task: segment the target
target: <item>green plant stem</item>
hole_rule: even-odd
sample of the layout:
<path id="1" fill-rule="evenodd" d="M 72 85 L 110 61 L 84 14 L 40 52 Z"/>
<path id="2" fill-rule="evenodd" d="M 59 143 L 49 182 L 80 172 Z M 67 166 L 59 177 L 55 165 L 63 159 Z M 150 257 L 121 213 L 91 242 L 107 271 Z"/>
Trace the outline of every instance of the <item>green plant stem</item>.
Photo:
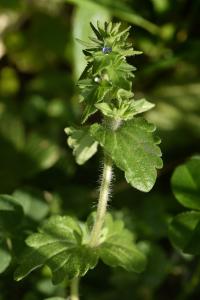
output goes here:
<path id="1" fill-rule="evenodd" d="M 91 234 L 90 243 L 89 243 L 91 247 L 95 247 L 98 246 L 101 231 L 105 218 L 108 200 L 109 198 L 109 191 L 112 178 L 112 160 L 106 155 L 104 155 L 104 163 L 102 176 L 101 180 L 101 184 L 100 188 L 99 197 L 97 208 L 97 213 L 96 218 Z"/>
<path id="2" fill-rule="evenodd" d="M 70 300 L 79 300 L 79 279 L 80 278 L 76 277 L 71 280 L 70 289 Z"/>

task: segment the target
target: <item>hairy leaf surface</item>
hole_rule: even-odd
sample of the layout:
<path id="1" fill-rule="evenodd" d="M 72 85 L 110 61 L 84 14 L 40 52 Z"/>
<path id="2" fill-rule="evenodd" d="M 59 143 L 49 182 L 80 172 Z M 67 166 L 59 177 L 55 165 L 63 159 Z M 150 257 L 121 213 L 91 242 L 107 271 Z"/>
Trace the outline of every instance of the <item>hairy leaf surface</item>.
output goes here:
<path id="1" fill-rule="evenodd" d="M 87 127 L 79 129 L 76 129 L 72 127 L 68 127 L 66 128 L 65 129 L 65 133 L 69 135 L 68 139 L 67 141 L 69 146 L 73 149 L 73 153 L 75 157 L 77 163 L 81 165 L 83 164 L 95 154 L 97 150 L 98 143 L 90 136 L 89 132 L 89 128 Z"/>
<path id="2" fill-rule="evenodd" d="M 149 123 L 142 118 L 135 118 L 135 119 L 128 121 L 120 126 L 119 128 L 114 131 L 108 126 L 95 124 L 91 127 L 91 135 L 98 141 L 105 151 L 113 160 L 117 167 L 124 171 L 126 179 L 132 186 L 141 191 L 148 192 L 154 185 L 157 175 L 156 169 L 162 167 L 161 153 L 160 149 L 157 145 L 160 141 L 154 137 L 153 133 L 155 130 L 155 126 Z"/>
<path id="3" fill-rule="evenodd" d="M 96 251 L 91 250 L 87 245 L 83 244 L 82 236 L 83 234 L 81 227 L 77 221 L 70 217 L 53 216 L 44 224 L 39 233 L 35 233 L 27 238 L 26 243 L 30 247 L 22 258 L 19 266 L 15 273 L 16 280 L 21 280 L 31 272 L 40 267 L 46 265 L 52 270 L 52 281 L 56 284 L 64 280 L 67 276 L 69 279 L 78 276 L 83 276 L 90 269 L 94 268 L 97 263 L 97 256 Z"/>
<path id="4" fill-rule="evenodd" d="M 121 267 L 129 271 L 138 273 L 143 271 L 146 265 L 146 261 L 145 257 L 141 251 L 137 247 L 133 241 L 133 237 L 132 233 L 128 230 L 124 228 L 124 223 L 120 220 L 114 220 L 110 214 L 107 214 L 102 236 L 102 241 L 99 247 L 99 255 L 103 262 L 108 265 L 112 267 Z"/>

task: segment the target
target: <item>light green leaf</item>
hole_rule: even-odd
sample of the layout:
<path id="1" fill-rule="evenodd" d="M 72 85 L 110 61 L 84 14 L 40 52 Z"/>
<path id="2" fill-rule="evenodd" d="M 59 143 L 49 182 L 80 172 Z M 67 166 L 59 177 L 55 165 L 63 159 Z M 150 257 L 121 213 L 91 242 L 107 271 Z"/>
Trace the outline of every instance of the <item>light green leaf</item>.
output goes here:
<path id="1" fill-rule="evenodd" d="M 176 198 L 182 205 L 189 208 L 194 209 L 200 210 L 200 156 L 194 156 L 196 157 L 192 157 L 189 161 L 184 164 L 177 167 L 173 174 L 171 182 L 173 191 Z"/>
<path id="2" fill-rule="evenodd" d="M 0 273 L 2 273 L 6 270 L 10 263 L 12 258 L 11 257 L 11 256 L 8 251 L 2 248 L 0 248 Z"/>
<path id="3" fill-rule="evenodd" d="M 169 236 L 171 241 L 174 246 L 182 250 L 183 252 L 195 254 L 199 254 L 200 252 L 200 243 L 199 245 L 200 237 L 200 225 L 199 227 L 200 221 L 200 212 L 197 212 L 191 211 L 189 212 L 182 213 L 173 218 L 173 219 L 169 227 Z"/>
<path id="4" fill-rule="evenodd" d="M 23 218 L 23 210 L 22 208 L 13 197 L 6 195 L 0 195 L 0 231 L 2 231 L 8 233 L 15 231 L 17 227 L 19 227 Z"/>
<path id="5" fill-rule="evenodd" d="M 156 105 L 150 102 L 145 99 L 141 99 L 139 100 L 134 101 L 133 106 L 135 108 L 135 112 L 134 115 L 136 115 L 147 111 L 151 109 Z"/>
<path id="6" fill-rule="evenodd" d="M 111 102 L 112 103 L 107 103 L 103 102 L 101 103 L 97 103 L 95 106 L 106 116 L 111 118 L 125 120 L 129 120 L 133 118 L 133 116 L 146 111 L 154 107 L 154 104 L 151 103 L 143 99 L 135 101 L 132 99 L 120 99 L 118 95 L 118 103 L 115 104 Z"/>
<path id="7" fill-rule="evenodd" d="M 122 20 L 133 24 L 141 27 L 153 34 L 158 34 L 159 32 L 159 27 L 156 25 L 145 19 L 138 14 L 128 6 L 122 2 L 120 1 L 106 1 L 106 2 L 101 0 L 95 1 L 95 2 L 91 0 L 84 0 L 84 5 L 86 9 L 91 9 L 92 4 L 97 11 L 102 7 L 108 12 L 112 15 Z M 65 0 L 70 3 L 80 5 L 78 6 L 83 5 L 83 4 L 82 0 Z"/>
<path id="8" fill-rule="evenodd" d="M 88 37 L 91 33 L 91 29 L 89 23 L 89 21 L 96 23 L 96 20 L 100 19 L 105 21 L 110 19 L 110 15 L 108 11 L 103 7 L 98 6 L 98 8 L 91 3 L 88 3 L 88 7 L 83 1 L 80 1 L 78 6 L 74 9 L 73 18 L 73 23 L 72 30 L 74 41 L 76 37 L 77 38 L 83 40 L 88 40 Z M 73 51 L 74 67 L 75 77 L 78 78 L 86 65 L 86 63 L 84 57 L 80 54 L 83 47 L 77 42 L 75 41 L 74 45 L 73 46 Z"/>
<path id="9" fill-rule="evenodd" d="M 96 52 L 94 56 L 93 69 L 94 76 L 103 73 L 105 69 L 106 71 L 107 80 L 112 83 L 113 86 L 119 88 L 127 90 L 131 90 L 131 85 L 130 81 L 131 77 L 135 77 L 134 76 L 132 72 L 135 71 L 135 67 L 127 63 L 121 55 L 114 52 L 108 55 L 106 55 L 101 52 Z"/>
<path id="10" fill-rule="evenodd" d="M 149 123 L 142 118 L 136 118 L 126 122 L 114 131 L 109 127 L 105 125 L 104 126 L 95 124 L 91 127 L 91 135 L 98 141 L 105 151 L 113 160 L 117 167 L 124 171 L 126 179 L 132 186 L 141 191 L 148 192 L 154 185 L 157 175 L 156 168 L 162 168 L 161 152 L 160 149 L 157 145 L 160 141 L 154 137 L 153 133 L 155 130 L 155 126 Z"/>
<path id="11" fill-rule="evenodd" d="M 72 127 L 68 127 L 66 128 L 65 129 L 65 133 L 69 136 L 67 140 L 68 144 L 73 150 L 73 155 L 75 156 L 76 162 L 80 165 L 84 164 L 84 163 L 88 160 L 96 153 L 98 144 L 90 135 L 89 132 L 89 127 L 85 127 L 80 129 L 76 129 Z"/>
<path id="12" fill-rule="evenodd" d="M 70 279 L 77 276 L 83 276 L 90 269 L 94 268 L 97 263 L 98 258 L 96 251 L 92 250 L 85 244 L 83 244 L 83 232 L 78 222 L 70 217 L 54 216 L 47 221 L 40 230 L 40 232 L 30 235 L 26 241 L 27 245 L 30 247 L 24 255 L 23 255 L 19 266 L 15 273 L 15 279 L 19 281 L 22 279 L 34 270 L 46 264 L 52 270 L 53 283 L 57 284 L 62 281 L 67 277 Z"/>

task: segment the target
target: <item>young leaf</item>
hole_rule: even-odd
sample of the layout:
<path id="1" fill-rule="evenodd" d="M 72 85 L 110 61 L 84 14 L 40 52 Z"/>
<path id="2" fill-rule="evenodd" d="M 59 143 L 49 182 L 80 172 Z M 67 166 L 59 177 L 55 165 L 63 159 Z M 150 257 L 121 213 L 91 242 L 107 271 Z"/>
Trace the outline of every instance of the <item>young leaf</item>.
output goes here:
<path id="1" fill-rule="evenodd" d="M 113 160 L 117 167 L 124 171 L 126 179 L 132 186 L 141 191 L 148 192 L 154 185 L 157 175 L 156 168 L 162 168 L 161 152 L 159 147 L 157 146 L 158 142 L 154 137 L 153 133 L 155 130 L 155 126 L 149 123 L 142 118 L 135 118 L 135 119 L 128 121 L 120 126 L 119 128 L 114 131 L 106 125 L 95 124 L 91 126 L 91 135 L 98 141 L 105 151 Z"/>
<path id="2" fill-rule="evenodd" d="M 139 100 L 134 101 L 134 103 L 133 107 L 135 108 L 135 112 L 134 115 L 136 115 L 147 111 L 151 109 L 156 105 L 150 102 L 145 99 L 141 99 Z"/>
<path id="3" fill-rule="evenodd" d="M 69 146 L 73 149 L 73 153 L 78 164 L 81 165 L 83 164 L 95 154 L 97 150 L 98 143 L 90 136 L 88 127 L 85 127 L 80 129 L 76 129 L 72 127 L 69 127 L 65 128 L 65 133 L 69 136 L 67 141 Z"/>
<path id="4" fill-rule="evenodd" d="M 82 119 L 82 123 L 86 122 L 86 121 L 90 115 L 94 114 L 97 110 L 95 106 L 96 103 L 103 101 L 104 98 L 109 94 L 112 89 L 112 86 L 108 83 L 106 84 L 95 84 L 92 86 L 88 86 L 87 89 L 86 87 L 82 93 L 86 106 L 83 113 Z"/>
<path id="5" fill-rule="evenodd" d="M 102 238 L 103 240 L 99 247 L 99 255 L 103 262 L 108 265 L 112 267 L 116 267 L 118 266 L 123 268 L 129 271 L 138 273 L 143 271 L 145 267 L 146 263 L 145 257 L 141 251 L 137 248 L 133 241 L 133 237 L 131 232 L 124 228 L 124 223 L 120 220 L 116 220 L 114 221 L 111 215 L 107 213 L 106 219 L 103 230 L 104 234 Z"/>
<path id="6" fill-rule="evenodd" d="M 53 216 L 44 224 L 39 233 L 32 234 L 26 241 L 27 245 L 31 248 L 27 248 L 27 252 L 23 255 L 19 266 L 15 273 L 15 279 L 19 281 L 22 279 L 34 270 L 46 264 L 52 271 L 53 283 L 57 284 L 62 281 L 67 277 L 70 279 L 77 276 L 83 276 L 90 269 L 94 268 L 97 263 L 98 256 L 95 251 L 83 244 L 83 233 L 79 224 L 77 221 L 70 217 Z"/>
<path id="7" fill-rule="evenodd" d="M 178 215 L 174 218 L 173 219 L 169 227 L 169 236 L 171 241 L 174 246 L 182 250 L 183 252 L 195 254 L 199 254 L 200 252 L 200 247 L 199 243 L 200 237 L 200 225 L 199 227 L 200 221 L 200 212 L 197 212 L 192 211 L 188 212 L 185 212 Z M 198 244 L 198 248 L 197 246 L 196 244 Z"/>
<path id="8" fill-rule="evenodd" d="M 188 162 L 176 168 L 175 172 L 173 174 L 171 184 L 172 182 L 172 188 L 175 196 L 178 201 L 184 206 L 188 208 L 200 210 L 200 197 L 199 199 L 200 191 L 200 156 L 196 156 L 191 158 Z"/>

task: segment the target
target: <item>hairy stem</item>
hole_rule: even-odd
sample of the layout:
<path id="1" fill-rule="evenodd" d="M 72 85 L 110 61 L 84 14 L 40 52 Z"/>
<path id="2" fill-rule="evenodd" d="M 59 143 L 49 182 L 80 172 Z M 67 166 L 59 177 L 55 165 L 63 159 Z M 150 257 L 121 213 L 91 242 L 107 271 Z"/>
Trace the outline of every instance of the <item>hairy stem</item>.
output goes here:
<path id="1" fill-rule="evenodd" d="M 71 280 L 70 289 L 70 300 L 79 300 L 79 279 L 80 278 L 76 277 Z"/>
<path id="2" fill-rule="evenodd" d="M 90 243 L 89 243 L 91 247 L 96 247 L 98 244 L 101 231 L 105 218 L 107 206 L 107 204 L 109 197 L 109 190 L 111 182 L 112 176 L 112 161 L 108 156 L 104 155 L 104 161 L 103 172 L 101 180 L 101 184 L 100 189 L 98 202 L 96 219 L 91 233 Z"/>

